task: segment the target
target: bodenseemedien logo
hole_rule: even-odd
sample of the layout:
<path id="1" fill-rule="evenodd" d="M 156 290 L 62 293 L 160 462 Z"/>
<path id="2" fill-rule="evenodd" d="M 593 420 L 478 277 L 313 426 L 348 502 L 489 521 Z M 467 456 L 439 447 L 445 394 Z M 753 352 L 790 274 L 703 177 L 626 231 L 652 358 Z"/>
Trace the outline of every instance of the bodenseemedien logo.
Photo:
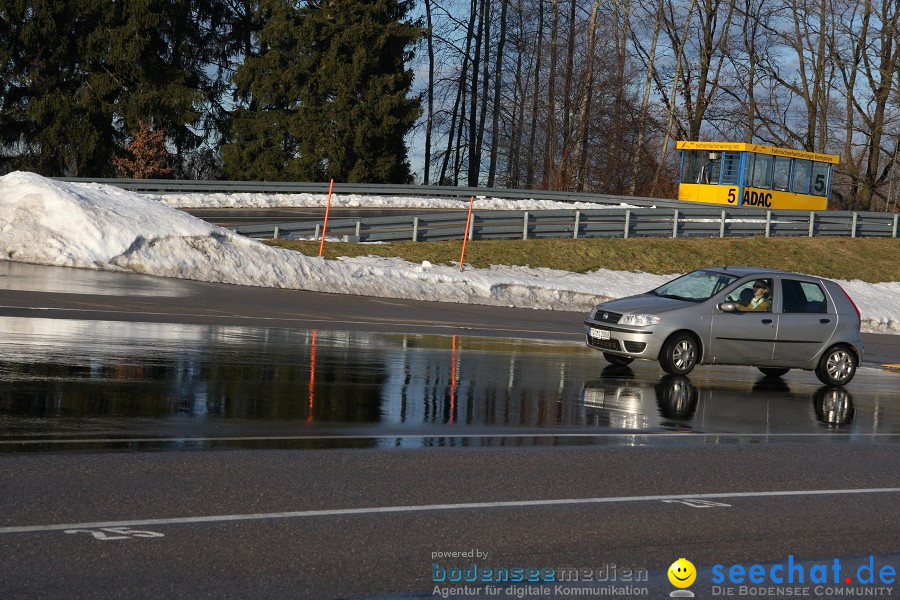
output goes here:
<path id="1" fill-rule="evenodd" d="M 697 572 L 693 564 L 685 558 L 678 558 L 669 568 L 667 573 L 671 584 L 678 589 L 671 592 L 669 597 L 678 598 L 688 597 L 691 598 L 695 595 L 686 588 L 690 587 L 696 580 Z"/>

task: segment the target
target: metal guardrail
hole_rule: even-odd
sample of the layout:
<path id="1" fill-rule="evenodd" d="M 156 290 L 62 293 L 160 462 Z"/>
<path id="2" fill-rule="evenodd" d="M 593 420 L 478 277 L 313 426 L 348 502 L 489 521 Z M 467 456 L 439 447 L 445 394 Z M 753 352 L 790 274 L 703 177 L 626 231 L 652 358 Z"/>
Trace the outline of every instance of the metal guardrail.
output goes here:
<path id="1" fill-rule="evenodd" d="M 695 237 L 815 237 L 828 236 L 897 238 L 899 215 L 886 213 L 831 211 L 773 211 L 750 209 L 725 209 L 717 208 L 558 210 L 540 211 L 474 211 L 469 240 L 663 237 L 672 238 Z M 354 219 L 329 220 L 326 236 L 357 242 L 392 241 L 428 241 L 459 240 L 464 236 L 467 213 L 463 210 L 440 214 Z M 321 225 L 316 222 L 291 223 L 238 226 L 231 228 L 238 233 L 253 238 L 320 239 Z"/>
<path id="2" fill-rule="evenodd" d="M 694 203 L 665 199 L 537 190 L 413 185 L 336 183 L 333 191 L 338 194 L 406 196 L 467 199 L 471 196 L 510 199 L 534 199 L 573 203 L 586 202 L 616 206 L 627 205 L 640 207 L 585 210 L 500 211 L 475 211 L 469 239 L 533 239 L 538 238 L 689 237 L 803 236 L 898 237 L 898 214 L 867 212 L 830 211 L 776 211 Z M 354 241 L 431 241 L 460 239 L 465 232 L 466 211 L 439 214 L 331 220 L 326 234 Z M 328 184 L 320 183 L 168 180 L 162 179 L 119 179 L 55 178 L 63 181 L 101 183 L 143 193 L 225 193 L 248 192 L 277 194 L 296 193 L 327 194 Z M 286 238 L 319 237 L 319 224 L 305 222 L 232 227 L 238 233 L 256 238 Z"/>
<path id="3" fill-rule="evenodd" d="M 546 200 L 571 203 L 586 202 L 610 205 L 624 204 L 646 208 L 659 207 L 679 208 L 684 202 L 668 199 L 553 191 L 494 188 L 384 184 L 360 184 L 334 183 L 334 194 L 394 196 L 409 196 L 435 198 L 468 199 L 473 196 L 514 200 L 525 199 Z M 54 178 L 62 181 L 80 183 L 97 183 L 114 186 L 136 192 L 157 194 L 170 193 L 240 193 L 299 194 L 304 193 L 327 194 L 329 183 L 221 181 L 195 181 L 191 180 L 91 178 Z M 700 206 L 716 206 L 701 203 Z"/>

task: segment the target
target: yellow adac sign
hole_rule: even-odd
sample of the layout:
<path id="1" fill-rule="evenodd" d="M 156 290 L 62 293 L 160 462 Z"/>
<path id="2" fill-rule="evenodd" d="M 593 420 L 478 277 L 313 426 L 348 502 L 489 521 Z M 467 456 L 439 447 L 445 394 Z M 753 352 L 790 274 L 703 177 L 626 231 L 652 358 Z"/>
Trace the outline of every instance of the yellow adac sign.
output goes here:
<path id="1" fill-rule="evenodd" d="M 738 186 L 681 184 L 679 188 L 679 200 L 755 208 L 789 210 L 807 210 L 822 211 L 827 209 L 827 198 L 767 189 L 761 189 L 745 187 L 742 192 Z"/>
<path id="2" fill-rule="evenodd" d="M 682 153 L 679 194 L 680 200 L 749 208 L 826 211 L 831 192 L 833 166 L 839 163 L 839 156 L 747 143 L 700 141 L 677 141 L 676 146 Z"/>

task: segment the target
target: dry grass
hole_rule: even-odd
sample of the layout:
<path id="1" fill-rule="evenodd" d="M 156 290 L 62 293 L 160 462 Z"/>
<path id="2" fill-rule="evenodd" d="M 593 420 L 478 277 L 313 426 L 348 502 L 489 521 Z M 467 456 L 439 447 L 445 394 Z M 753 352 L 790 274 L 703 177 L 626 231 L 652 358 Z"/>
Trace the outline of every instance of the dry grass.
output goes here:
<path id="1" fill-rule="evenodd" d="M 839 279 L 858 279 L 869 282 L 900 281 L 900 239 L 854 238 L 746 238 L 680 239 L 636 238 L 628 239 L 586 240 L 473 241 L 468 243 L 465 262 L 480 269 L 492 265 L 525 265 L 579 272 L 593 271 L 599 268 L 660 274 L 684 272 L 711 265 L 731 265 L 781 269 Z M 329 259 L 345 256 L 368 256 L 399 257 L 417 263 L 427 260 L 435 264 L 451 264 L 459 260 L 461 242 L 399 242 L 388 244 L 325 243 L 325 256 Z M 313 256 L 318 254 L 319 242 L 275 240 L 267 243 Z"/>

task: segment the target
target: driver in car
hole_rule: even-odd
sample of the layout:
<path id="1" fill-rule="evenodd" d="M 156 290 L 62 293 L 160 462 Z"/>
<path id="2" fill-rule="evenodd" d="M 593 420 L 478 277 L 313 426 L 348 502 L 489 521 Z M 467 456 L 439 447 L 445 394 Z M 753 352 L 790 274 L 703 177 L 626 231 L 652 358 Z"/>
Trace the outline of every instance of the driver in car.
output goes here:
<path id="1" fill-rule="evenodd" d="M 771 306 L 771 299 L 767 282 L 763 280 L 759 280 L 754 283 L 753 290 L 753 297 L 747 305 L 738 304 L 737 308 L 741 311 L 756 311 L 761 312 L 770 310 Z"/>

